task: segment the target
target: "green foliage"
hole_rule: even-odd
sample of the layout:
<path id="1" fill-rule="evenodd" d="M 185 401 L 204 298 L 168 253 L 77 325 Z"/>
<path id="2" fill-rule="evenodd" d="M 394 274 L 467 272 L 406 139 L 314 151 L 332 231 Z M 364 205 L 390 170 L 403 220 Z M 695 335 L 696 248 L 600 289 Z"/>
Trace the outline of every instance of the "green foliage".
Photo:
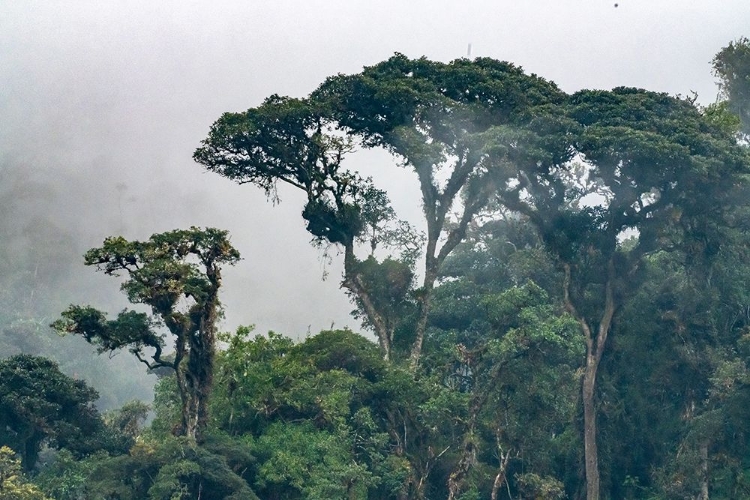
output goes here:
<path id="1" fill-rule="evenodd" d="M 551 480 L 565 481 L 572 492 L 579 481 L 573 472 L 579 459 L 575 449 L 580 446 L 575 426 L 577 379 L 584 348 L 577 323 L 558 306 L 561 289 L 559 272 L 543 248 L 533 227 L 518 217 L 502 217 L 474 228 L 467 239 L 445 263 L 446 278 L 435 290 L 435 308 L 430 320 L 432 328 L 427 339 L 424 370 L 441 380 L 464 400 L 444 405 L 461 409 L 449 431 L 463 438 L 464 459 L 471 465 L 464 471 L 456 465 L 462 455 L 454 453 L 452 467 L 457 491 L 464 496 L 477 491 L 481 498 L 489 497 L 496 476 L 502 468 L 504 480 L 498 486 L 518 494 L 520 485 L 515 474 L 533 473 Z M 536 284 L 536 280 L 545 284 L 546 290 Z"/>
<path id="2" fill-rule="evenodd" d="M 0 500 L 48 500 L 48 497 L 43 494 L 43 492 L 25 478 L 22 471 L 20 460 L 16 459 L 13 450 L 3 445 L 0 449 Z"/>
<path id="3" fill-rule="evenodd" d="M 57 500 L 79 500 L 83 498 L 94 498 L 95 492 L 91 490 L 90 476 L 94 473 L 98 463 L 103 460 L 108 463 L 109 456 L 105 453 L 99 453 L 79 461 L 69 450 L 61 449 L 50 463 L 45 465 L 34 479 L 34 483 L 49 496 Z"/>
<path id="4" fill-rule="evenodd" d="M 61 332 L 79 333 L 89 343 L 95 345 L 99 353 L 112 351 L 127 347 L 132 354 L 142 357 L 144 352 L 149 348 L 157 348 L 161 350 L 164 346 L 164 338 L 153 331 L 154 323 L 147 314 L 124 310 L 115 320 L 106 320 L 106 314 L 90 306 L 77 306 L 73 305 L 61 314 L 62 319 L 55 321 L 51 326 Z"/>
<path id="5" fill-rule="evenodd" d="M 226 264 L 232 265 L 239 261 L 240 255 L 229 243 L 227 232 L 212 228 L 200 229 L 194 227 L 188 230 L 178 230 L 152 235 L 148 242 L 129 242 L 120 236 L 106 239 L 102 247 L 89 250 L 84 257 L 86 265 L 94 265 L 106 274 L 113 275 L 124 272 L 130 277 L 122 285 L 122 289 L 132 303 L 143 303 L 152 307 L 156 315 L 171 311 L 181 295 L 194 299 L 198 303 L 203 303 L 214 291 L 216 284 L 212 282 L 212 275 L 217 267 Z M 194 258 L 197 262 L 188 259 Z"/>
<path id="6" fill-rule="evenodd" d="M 193 228 L 154 235 L 146 242 L 129 242 L 121 237 L 107 238 L 102 247 L 89 250 L 85 256 L 85 263 L 114 276 L 124 271 L 129 277 L 121 286 L 131 302 L 149 305 L 156 317 L 166 325 L 179 343 L 187 343 L 186 336 L 198 330 L 200 321 L 207 315 L 215 316 L 218 303 L 216 297 L 219 281 L 218 268 L 223 264 L 235 264 L 239 259 L 239 253 L 230 246 L 226 232 L 210 228 L 203 230 Z M 115 320 L 107 321 L 104 314 L 92 307 L 72 306 L 52 326 L 60 332 L 78 334 L 97 346 L 101 353 L 126 347 L 151 368 L 162 366 L 176 367 L 175 363 L 161 357 L 164 344 L 163 337 L 152 330 L 158 322 L 142 313 L 124 310 Z M 178 302 L 183 296 L 193 302 L 185 312 L 178 309 Z M 155 349 L 153 364 L 145 360 L 147 348 Z"/>
<path id="7" fill-rule="evenodd" d="M 545 477 L 565 474 L 558 464 L 568 450 L 564 435 L 569 432 L 575 410 L 576 372 L 583 354 L 583 346 L 576 322 L 550 305 L 547 295 L 541 288 L 530 282 L 523 286 L 510 288 L 500 294 L 486 293 L 478 295 L 477 316 L 468 331 L 433 332 L 430 339 L 426 364 L 436 370 L 433 343 L 445 338 L 443 360 L 447 369 L 442 374 L 448 384 L 466 398 L 443 407 L 467 408 L 457 419 L 451 431 L 464 433 L 464 448 L 476 456 L 474 465 L 462 475 L 462 491 L 469 491 L 473 488 L 488 491 L 494 478 L 491 472 L 498 467 L 498 454 L 510 454 L 519 457 L 510 462 L 510 471 L 519 470 L 542 473 Z M 454 347 L 459 339 L 467 342 Z"/>
<path id="8" fill-rule="evenodd" d="M 741 226 L 724 230 L 725 238 L 717 256 L 708 262 L 686 267 L 679 252 L 657 254 L 647 259 L 641 270 L 643 283 L 623 308 L 616 326 L 611 356 L 605 359 L 600 400 L 602 451 L 609 466 L 605 466 L 612 495 L 619 498 L 643 498 L 648 492 L 656 498 L 684 498 L 699 496 L 703 487 L 708 487 L 711 498 L 742 498 L 748 495 L 744 477 L 748 453 L 744 413 L 746 406 L 743 381 L 744 365 L 742 345 L 747 323 L 747 299 L 746 230 Z"/>
<path id="9" fill-rule="evenodd" d="M 363 134 L 367 144 L 379 144 L 394 149 L 415 165 L 419 164 L 416 155 L 427 161 L 436 162 L 434 156 L 442 154 L 442 147 L 452 147 L 456 140 L 463 140 L 462 131 L 471 133 L 497 123 L 511 121 L 531 107 L 561 100 L 563 95 L 553 84 L 534 76 L 527 76 L 520 67 L 486 58 L 472 60 L 460 59 L 447 64 L 430 61 L 425 58 L 411 60 L 399 53 L 383 62 L 367 68 L 360 74 L 349 76 L 342 75 L 331 77 L 312 94 L 313 99 L 325 103 L 331 109 L 336 120 L 347 129 Z M 432 148 L 424 143 L 418 149 L 414 143 L 409 145 L 407 135 L 413 133 L 416 122 L 424 126 L 424 133 L 428 133 L 437 141 Z"/>
<path id="10" fill-rule="evenodd" d="M 730 106 L 728 101 L 721 101 L 708 105 L 703 109 L 703 113 L 706 118 L 712 125 L 728 134 L 736 134 L 741 128 L 740 118 L 730 110 Z"/>
<path id="11" fill-rule="evenodd" d="M 114 457 L 103 454 L 95 455 L 83 461 L 74 462 L 69 454 L 60 453 L 55 462 L 41 473 L 37 481 L 49 493 L 60 500 L 85 498 L 95 500 L 104 499 L 138 500 L 142 499 L 165 500 L 196 498 L 249 500 L 257 498 L 241 475 L 254 464 L 254 459 L 241 444 L 232 442 L 220 436 L 208 436 L 203 446 L 199 446 L 192 440 L 168 436 L 159 441 L 139 440 L 129 454 Z"/>
<path id="12" fill-rule="evenodd" d="M 372 382 L 384 376 L 386 369 L 386 364 L 373 348 L 372 343 L 363 337 L 348 330 L 335 330 L 331 331 L 323 331 L 297 346 L 292 356 L 297 357 L 300 362 L 311 363 L 319 371 L 341 370 L 352 375 L 363 378 Z"/>
<path id="13" fill-rule="evenodd" d="M 617 266 L 632 266 L 643 254 L 712 236 L 698 218 L 721 217 L 720 206 L 730 198 L 747 163 L 747 156 L 723 126 L 717 126 L 689 102 L 664 95 L 635 89 L 619 88 L 612 91 L 581 91 L 571 96 L 568 108 L 555 111 L 561 123 L 547 133 L 560 138 L 559 148 L 576 150 L 587 162 L 578 166 L 534 154 L 528 161 L 516 162 L 517 183 L 500 194 L 501 203 L 528 216 L 537 228 L 548 250 L 581 272 L 580 283 L 600 283 L 608 262 L 617 253 L 621 253 Z M 622 252 L 617 239 L 625 230 L 639 230 L 637 244 L 627 253 Z M 706 196 L 691 196 L 688 191 L 699 187 L 703 192 L 710 188 L 712 204 L 705 204 Z M 602 200 L 595 206 L 582 205 L 582 198 L 596 194 Z M 528 137 L 534 143 L 552 139 Z M 519 194 L 525 190 L 531 195 L 525 198 Z M 712 251 L 707 246 L 700 251 Z"/>
<path id="14" fill-rule="evenodd" d="M 414 319 L 418 306 L 416 298 L 419 292 L 414 290 L 415 276 L 412 263 L 406 261 L 387 258 L 380 261 L 371 256 L 364 260 L 357 262 L 355 269 L 361 283 L 368 291 L 370 301 L 379 313 L 382 323 L 389 334 L 392 348 L 398 352 L 404 352 L 413 338 L 413 334 L 409 335 L 408 330 L 414 329 Z M 362 321 L 364 326 L 372 327 L 371 320 L 367 315 L 361 298 L 354 294 L 350 294 L 359 308 L 351 313 Z"/>
<path id="15" fill-rule="evenodd" d="M 543 115 L 530 116 L 517 149 L 503 133 L 493 153 L 510 164 L 512 181 L 498 190 L 498 203 L 523 215 L 534 225 L 546 249 L 564 269 L 563 298 L 565 308 L 579 323 L 587 345 L 582 387 L 587 498 L 599 498 L 601 485 L 599 467 L 597 417 L 597 370 L 607 350 L 609 333 L 625 300 L 637 290 L 644 275 L 641 271 L 645 257 L 659 251 L 681 252 L 685 264 L 697 268 L 715 259 L 723 243 L 725 230 L 734 222 L 727 215 L 745 187 L 750 158 L 724 123 L 703 112 L 690 101 L 633 88 L 617 88 L 610 91 L 583 90 L 570 96 L 563 105 L 545 108 Z M 620 241 L 631 231 L 637 231 L 637 237 L 623 246 Z"/>
<path id="16" fill-rule="evenodd" d="M 301 425 L 278 423 L 270 426 L 253 447 L 263 464 L 259 469 L 256 481 L 259 488 L 266 492 L 266 498 L 303 498 L 313 500 L 323 500 L 331 498 L 366 498 L 368 489 L 375 481 L 365 463 L 359 463 L 352 454 L 352 440 L 342 440 L 342 435 L 319 430 L 310 422 Z"/>
<path id="17" fill-rule="evenodd" d="M 175 429 L 178 429 L 181 423 L 181 402 L 176 377 L 166 376 L 160 378 L 154 389 L 154 399 L 153 404 L 154 418 L 150 426 L 144 431 L 147 437 L 158 440 L 162 436 L 173 434 Z"/>
<path id="18" fill-rule="evenodd" d="M 218 359 L 217 385 L 212 402 L 215 426 L 248 443 L 258 462 L 253 482 L 255 491 L 264 498 L 395 498 L 401 495 L 443 499 L 449 472 L 455 467 L 472 407 L 479 398 L 489 403 L 481 406 L 475 438 L 480 457 L 465 491 L 488 492 L 494 478 L 496 441 L 526 458 L 513 466 L 556 474 L 554 453 L 538 455 L 538 450 L 550 445 L 550 436 L 562 433 L 571 414 L 575 382 L 569 363 L 575 364 L 582 354 L 575 324 L 568 318 L 556 315 L 544 291 L 530 284 L 499 294 L 480 297 L 490 329 L 476 345 L 476 361 L 469 361 L 449 343 L 443 355 L 432 354 L 433 342 L 429 343 L 430 370 L 419 380 L 385 362 L 371 342 L 348 331 L 325 331 L 298 344 L 276 334 L 251 338 L 251 328 L 241 328 L 234 336 L 222 336 L 228 346 Z M 469 373 L 472 380 L 468 385 L 449 382 L 460 373 Z M 445 367 L 432 365 L 433 360 L 450 358 L 456 363 Z M 468 371 L 455 368 L 463 364 Z"/>
<path id="19" fill-rule="evenodd" d="M 106 413 L 104 417 L 106 425 L 117 432 L 134 439 L 141 434 L 151 408 L 143 402 L 135 400 L 127 403 L 120 408 Z"/>
<path id="20" fill-rule="evenodd" d="M 246 436 L 261 464 L 254 487 L 262 498 L 365 498 L 370 494 L 380 498 L 391 498 L 400 491 L 407 490 L 415 472 L 410 460 L 420 460 L 429 443 L 423 439 L 432 433 L 427 426 L 437 424 L 439 420 L 422 421 L 423 416 L 430 419 L 427 409 L 419 406 L 430 400 L 431 394 L 442 394 L 442 390 L 429 382 L 417 383 L 406 373 L 388 366 L 372 342 L 347 330 L 322 332 L 297 345 L 275 334 L 248 339 L 249 330 L 244 328 L 229 339 L 229 347 L 219 358 L 220 373 L 213 403 L 216 426 L 238 436 Z M 401 447 L 394 456 L 393 447 Z M 397 436 L 406 429 L 403 439 Z"/>
<path id="21" fill-rule="evenodd" d="M 566 498 L 562 483 L 552 478 L 541 477 L 533 473 L 525 473 L 517 476 L 517 480 L 524 498 L 557 500 L 561 500 Z"/>
<path id="22" fill-rule="evenodd" d="M 363 201 L 372 190 L 369 181 L 340 168 L 342 159 L 351 149 L 349 141 L 327 132 L 324 120 L 315 104 L 307 101 L 274 95 L 265 100 L 262 105 L 242 113 L 226 113 L 212 126 L 208 137 L 194 154 L 194 159 L 209 169 L 235 181 L 254 184 L 263 189 L 270 196 L 276 197 L 276 186 L 278 182 L 289 184 L 304 191 L 308 197 L 302 216 L 308 223 L 308 229 L 315 237 L 332 243 L 351 244 L 366 226 L 361 213 Z"/>
<path id="23" fill-rule="evenodd" d="M 17 355 L 0 362 L 0 444 L 15 449 L 21 457 L 24 468 L 29 471 L 35 466 L 41 448 L 45 444 L 54 448 L 66 448 L 81 456 L 102 448 L 112 451 L 122 451 L 129 446 L 129 440 L 123 434 L 106 432 L 104 423 L 92 403 L 98 398 L 98 393 L 83 382 L 74 380 L 61 373 L 55 363 L 47 359 L 25 355 Z"/>

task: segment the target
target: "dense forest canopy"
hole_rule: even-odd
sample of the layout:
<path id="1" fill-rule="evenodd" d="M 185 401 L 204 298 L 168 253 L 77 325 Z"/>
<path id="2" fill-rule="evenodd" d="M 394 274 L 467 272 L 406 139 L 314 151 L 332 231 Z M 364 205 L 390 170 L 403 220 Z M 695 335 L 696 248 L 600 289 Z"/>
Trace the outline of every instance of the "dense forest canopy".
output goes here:
<path id="1" fill-rule="evenodd" d="M 113 236 L 85 254 L 84 263 L 117 277 L 129 301 L 149 309 L 124 310 L 113 320 L 94 307 L 72 305 L 52 324 L 59 332 L 80 336 L 103 354 L 126 350 L 160 378 L 152 405 L 136 401 L 102 414 L 94 405 L 98 393 L 35 351 L 0 361 L 0 498 L 111 499 L 364 499 L 659 498 L 741 498 L 749 496 L 750 317 L 747 184 L 750 168 L 743 83 L 749 79 L 750 52 L 745 38 L 720 51 L 713 63 L 724 100 L 705 108 L 688 98 L 627 87 L 566 93 L 553 83 L 509 63 L 483 58 L 439 62 L 397 54 L 356 74 L 331 76 L 304 99 L 273 95 L 248 111 L 223 114 L 193 156 L 204 168 L 230 180 L 255 186 L 277 202 L 282 184 L 303 195 L 302 217 L 314 243 L 343 258 L 341 285 L 362 322 L 363 334 L 332 328 L 298 341 L 276 333 L 254 334 L 251 326 L 220 333 L 222 268 L 240 260 L 226 230 L 195 228 L 157 233 L 142 241 Z M 401 218 L 377 180 L 350 169 L 347 159 L 363 149 L 382 149 L 391 161 L 377 168 L 407 170 L 420 188 L 424 234 Z M 4 340 L 20 349 L 37 338 L 3 316 Z M 12 302 L 14 309 L 30 308 L 24 294 Z"/>

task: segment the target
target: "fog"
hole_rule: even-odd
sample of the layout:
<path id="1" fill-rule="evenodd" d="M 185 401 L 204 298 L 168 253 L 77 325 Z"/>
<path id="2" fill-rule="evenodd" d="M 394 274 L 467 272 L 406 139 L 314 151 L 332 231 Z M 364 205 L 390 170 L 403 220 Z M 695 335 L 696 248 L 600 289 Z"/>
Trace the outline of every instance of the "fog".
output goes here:
<path id="1" fill-rule="evenodd" d="M 745 0 L 675 2 L 642 0 L 599 1 L 591 0 L 483 1 L 467 2 L 425 1 L 123 2 L 4 1 L 0 1 L 0 169 L 6 246 L 19 237 L 12 252 L 23 253 L 32 240 L 44 243 L 50 227 L 65 237 L 70 251 L 46 253 L 50 270 L 64 287 L 53 303 L 86 302 L 115 312 L 128 305 L 111 278 L 94 274 L 77 256 L 112 234 L 143 240 L 155 232 L 196 225 L 228 229 L 244 261 L 224 272 L 225 331 L 248 323 L 297 337 L 328 327 L 359 326 L 349 315 L 352 306 L 339 286 L 341 267 L 334 250 L 329 261 L 312 245 L 300 214 L 303 202 L 297 194 L 281 190 L 281 203 L 275 207 L 253 186 L 238 186 L 214 174 L 205 173 L 190 157 L 220 113 L 256 107 L 269 94 L 305 96 L 330 74 L 356 72 L 397 52 L 444 61 L 470 55 L 508 60 L 557 83 L 564 90 L 633 86 L 684 95 L 697 91 L 700 103 L 712 103 L 717 94 L 709 60 L 727 42 L 749 33 L 750 3 Z M 416 179 L 380 153 L 352 158 L 352 167 L 363 170 L 389 191 L 396 208 L 414 222 L 420 217 Z"/>

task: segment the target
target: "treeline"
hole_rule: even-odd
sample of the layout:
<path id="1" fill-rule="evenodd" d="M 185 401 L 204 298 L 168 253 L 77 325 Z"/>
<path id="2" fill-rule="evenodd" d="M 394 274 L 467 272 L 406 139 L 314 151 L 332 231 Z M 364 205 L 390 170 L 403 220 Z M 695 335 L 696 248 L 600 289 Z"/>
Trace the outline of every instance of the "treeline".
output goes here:
<path id="1" fill-rule="evenodd" d="M 340 247 L 344 262 L 343 287 L 378 344 L 350 331 L 326 331 L 298 343 L 277 334 L 253 337 L 248 327 L 231 334 L 219 334 L 221 268 L 240 258 L 224 231 L 197 228 L 154 235 L 146 242 L 112 238 L 86 254 L 85 262 L 109 274 L 125 274 L 123 289 L 131 302 L 148 306 L 152 314 L 126 310 L 113 319 L 93 307 L 70 306 L 52 326 L 83 338 L 105 353 L 126 349 L 160 376 L 150 424 L 144 425 L 149 408 L 137 402 L 101 416 L 92 405 L 97 395 L 83 383 L 65 377 L 49 360 L 20 354 L 1 363 L 0 442 L 11 448 L 2 453 L 0 493 L 25 498 L 488 499 L 525 498 L 750 498 L 748 415 L 750 336 L 747 177 L 750 170 L 746 120 L 750 43 L 743 38 L 723 49 L 713 60 L 723 99 L 704 109 L 693 100 L 630 88 L 565 94 L 552 83 L 490 58 L 446 64 L 397 55 L 358 74 L 332 76 L 305 100 L 272 96 L 256 109 L 222 115 L 193 157 L 208 169 L 235 181 L 257 185 L 275 199 L 279 182 L 301 190 L 307 198 L 302 215 L 317 244 Z M 343 164 L 356 148 L 383 148 L 419 179 L 425 234 L 398 218 L 384 191 Z"/>

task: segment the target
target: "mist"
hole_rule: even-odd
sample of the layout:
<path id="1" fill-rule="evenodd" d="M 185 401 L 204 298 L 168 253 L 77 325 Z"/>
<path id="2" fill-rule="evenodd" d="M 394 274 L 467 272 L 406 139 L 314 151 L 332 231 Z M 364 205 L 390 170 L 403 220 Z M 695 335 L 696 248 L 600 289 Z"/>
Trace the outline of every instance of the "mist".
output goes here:
<path id="1" fill-rule="evenodd" d="M 223 331 L 254 323 L 258 332 L 273 330 L 298 338 L 332 327 L 360 327 L 349 314 L 353 307 L 340 287 L 341 261 L 333 248 L 329 259 L 311 244 L 301 216 L 302 200 L 298 193 L 280 190 L 281 203 L 274 205 L 257 188 L 236 185 L 204 170 L 190 158 L 220 113 L 251 108 L 273 93 L 304 97 L 329 75 L 357 72 L 396 53 L 444 61 L 469 56 L 508 60 L 557 83 L 565 91 L 630 85 L 684 96 L 696 91 L 700 103 L 713 103 L 717 92 L 708 62 L 729 41 L 747 34 L 750 6 L 747 1 L 695 2 L 603 1 L 536 1 L 528 2 L 344 2 L 222 2 L 207 4 L 200 2 L 0 2 L 0 164 L 2 224 L 8 270 L 34 247 L 39 261 L 29 272 L 39 284 L 34 296 L 25 297 L 35 313 L 51 318 L 69 303 L 88 303 L 115 313 L 128 305 L 116 281 L 84 266 L 81 255 L 110 235 L 146 240 L 152 233 L 192 226 L 227 228 L 244 261 L 226 270 L 222 298 L 226 310 Z M 388 191 L 399 214 L 419 226 L 421 214 L 416 179 L 381 151 L 354 155 L 350 163 Z"/>

